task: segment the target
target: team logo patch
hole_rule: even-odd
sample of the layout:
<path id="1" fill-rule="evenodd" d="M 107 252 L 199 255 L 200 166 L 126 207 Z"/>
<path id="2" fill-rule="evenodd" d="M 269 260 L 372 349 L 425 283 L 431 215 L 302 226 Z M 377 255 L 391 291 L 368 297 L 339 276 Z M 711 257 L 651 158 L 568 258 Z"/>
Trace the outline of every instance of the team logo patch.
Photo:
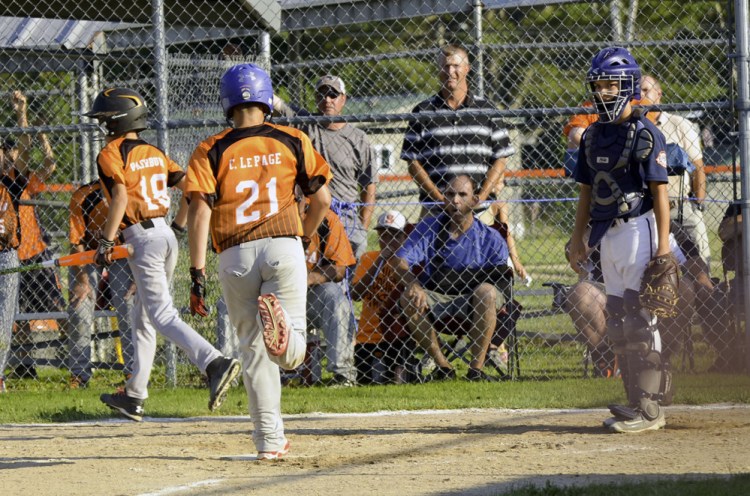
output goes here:
<path id="1" fill-rule="evenodd" d="M 605 156 L 597 156 L 596 159 L 596 163 L 601 164 L 609 164 L 609 157 Z"/>
<path id="2" fill-rule="evenodd" d="M 666 169 L 667 167 L 667 156 L 665 151 L 661 151 L 656 158 L 656 163 L 662 167 Z"/>

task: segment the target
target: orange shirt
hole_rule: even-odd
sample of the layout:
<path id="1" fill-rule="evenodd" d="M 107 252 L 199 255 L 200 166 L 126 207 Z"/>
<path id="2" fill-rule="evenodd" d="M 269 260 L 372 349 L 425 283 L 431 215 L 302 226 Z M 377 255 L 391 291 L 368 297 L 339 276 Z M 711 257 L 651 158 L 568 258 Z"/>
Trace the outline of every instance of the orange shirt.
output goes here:
<path id="1" fill-rule="evenodd" d="M 310 244 L 305 253 L 308 271 L 312 270 L 316 265 L 323 264 L 328 264 L 340 267 L 348 267 L 356 264 L 356 260 L 345 230 L 343 225 L 338 216 L 332 211 L 328 209 L 325 219 L 319 228 L 310 239 Z M 324 223 L 327 227 L 327 233 L 323 252 L 321 254 L 321 238 L 320 233 L 326 230 Z"/>
<path id="2" fill-rule="evenodd" d="M 142 140 L 118 138 L 108 143 L 100 153 L 97 159 L 100 180 L 108 202 L 111 201 L 112 190 L 115 184 L 123 184 L 127 190 L 128 202 L 121 228 L 129 226 L 151 218 L 163 217 L 168 213 L 171 199 L 169 187 L 176 185 L 184 175 L 184 171 L 158 148 Z"/>
<path id="3" fill-rule="evenodd" d="M 70 211 L 69 226 L 69 238 L 72 246 L 83 245 L 85 250 L 96 249 L 98 240 L 107 218 L 109 204 L 101 189 L 101 184 L 98 180 L 81 186 L 72 194 L 69 207 Z"/>
<path id="4" fill-rule="evenodd" d="M 227 129 L 203 141 L 195 150 L 190 160 L 187 176 L 186 193 L 200 192 L 214 199 L 210 225 L 214 248 L 218 252 L 247 241 L 280 236 L 298 236 L 303 234 L 301 221 L 294 196 L 294 184 L 298 184 L 306 195 L 312 194 L 332 178 L 329 165 L 313 147 L 309 137 L 302 131 L 289 127 L 266 123 L 243 129 Z"/>
<path id="5" fill-rule="evenodd" d="M 598 120 L 598 114 L 594 113 L 592 114 L 578 114 L 571 116 L 569 120 L 563 128 L 563 135 L 566 139 L 573 128 L 586 128 Z M 639 100 L 633 99 L 630 104 L 637 105 L 653 105 L 653 102 L 645 98 Z M 646 115 L 652 122 L 656 123 L 656 118 L 654 113 L 650 113 Z M 581 104 L 582 107 L 593 107 L 593 103 L 590 101 L 586 101 Z"/>
<path id="6" fill-rule="evenodd" d="M 15 249 L 19 247 L 18 230 L 18 220 L 11 196 L 7 189 L 2 185 L 0 185 L 0 250 Z"/>
<path id="7" fill-rule="evenodd" d="M 18 254 L 19 260 L 24 261 L 42 253 L 47 246 L 43 239 L 43 234 L 36 213 L 35 207 L 31 205 L 19 205 L 18 201 L 30 200 L 44 190 L 44 184 L 35 173 L 31 173 L 27 178 L 13 168 L 1 180 L 10 193 L 13 200 L 13 204 L 18 214 L 18 221 L 20 225 L 20 244 L 18 248 Z"/>
<path id="8" fill-rule="evenodd" d="M 390 266 L 383 264 L 376 276 L 375 280 L 362 300 L 362 307 L 357 338 L 357 344 L 370 343 L 375 344 L 385 340 L 389 342 L 408 335 L 398 302 L 403 287 L 396 282 Z M 373 251 L 363 254 L 357 267 L 353 279 L 355 284 L 362 278 L 378 259 L 380 251 Z"/>

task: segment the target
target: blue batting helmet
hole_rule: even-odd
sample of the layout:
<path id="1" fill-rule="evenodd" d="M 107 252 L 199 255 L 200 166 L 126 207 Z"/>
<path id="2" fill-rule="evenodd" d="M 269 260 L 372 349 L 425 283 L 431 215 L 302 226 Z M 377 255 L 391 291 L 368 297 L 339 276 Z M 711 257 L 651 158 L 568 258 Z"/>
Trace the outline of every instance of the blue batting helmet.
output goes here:
<path id="1" fill-rule="evenodd" d="M 598 112 L 601 122 L 612 122 L 617 120 L 622 114 L 627 103 L 633 98 L 640 99 L 641 85 L 641 69 L 632 55 L 627 49 L 620 47 L 610 47 L 602 50 L 592 59 L 591 66 L 587 74 L 586 81 L 593 94 L 593 102 Z M 619 92 L 613 100 L 606 101 L 602 99 L 602 95 L 594 91 L 594 82 L 603 80 L 619 81 Z"/>
<path id="2" fill-rule="evenodd" d="M 220 87 L 220 98 L 225 117 L 229 119 L 235 106 L 245 103 L 259 103 L 267 108 L 267 114 L 271 114 L 273 107 L 273 89 L 270 77 L 263 69 L 253 64 L 247 63 L 233 66 L 227 70 L 221 78 Z"/>

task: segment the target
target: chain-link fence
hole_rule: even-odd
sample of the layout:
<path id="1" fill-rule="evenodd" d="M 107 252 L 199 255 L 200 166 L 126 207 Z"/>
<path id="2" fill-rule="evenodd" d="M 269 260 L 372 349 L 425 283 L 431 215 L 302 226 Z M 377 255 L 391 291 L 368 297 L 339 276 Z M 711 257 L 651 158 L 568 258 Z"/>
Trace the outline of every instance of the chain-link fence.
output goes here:
<path id="1" fill-rule="evenodd" d="M 307 253 L 311 272 L 346 265 L 344 273 L 308 288 L 309 353 L 304 367 L 283 377 L 289 383 L 407 382 L 442 376 L 449 365 L 484 380 L 488 377 L 556 378 L 617 374 L 606 336 L 605 297 L 594 252 L 590 271 L 578 277 L 568 266 L 565 247 L 573 229 L 578 193 L 568 160 L 576 145 L 575 130 L 592 110 L 579 107 L 590 97 L 584 80 L 593 56 L 606 45 L 626 46 L 646 73 L 642 105 L 659 105 L 648 116 L 688 153 L 688 163 L 672 164 L 670 187 L 672 229 L 687 259 L 678 317 L 660 324 L 664 348 L 674 368 L 699 372 L 742 370 L 746 351 L 736 256 L 741 225 L 727 208 L 739 197 L 737 90 L 735 8 L 732 2 L 621 1 L 569 2 L 520 1 L 458 2 L 329 1 L 133 2 L 114 7 L 93 3 L 8 1 L 0 10 L 0 124 L 3 182 L 8 193 L 2 209 L 17 213 L 19 242 L 6 235 L 0 259 L 4 267 L 32 264 L 86 248 L 97 233 L 79 231 L 99 215 L 96 187 L 79 188 L 97 179 L 96 155 L 103 145 L 96 124 L 82 116 L 100 90 L 114 86 L 130 87 L 146 97 L 152 126 L 141 137 L 159 146 L 185 168 L 197 143 L 225 127 L 218 95 L 220 75 L 235 63 L 253 62 L 270 71 L 278 99 L 273 122 L 305 128 L 338 173 L 332 184 L 337 214 L 360 262 L 353 264 L 328 239 L 336 236 L 337 220 L 326 222 L 317 254 Z M 14 389 L 37 381 L 59 383 L 93 377 L 119 383 L 132 355 L 128 308 L 134 290 L 123 262 L 107 272 L 58 268 L 2 276 L 4 374 Z M 208 255 L 208 319 L 189 316 L 188 245 L 183 238 L 172 296 L 184 319 L 225 353 L 237 349 L 216 273 L 217 256 Z M 464 184 L 451 176 L 467 171 L 486 203 L 474 212 L 488 225 L 468 256 L 454 254 L 455 237 L 440 234 L 450 222 L 438 207 L 449 194 L 449 212 L 459 209 Z M 152 385 L 200 382 L 199 374 L 174 347 L 160 341 Z M 428 313 L 409 311 L 413 277 L 427 290 Z M 451 44 L 466 48 L 470 63 L 466 71 L 439 48 Z M 385 260 L 409 236 L 400 255 L 409 263 L 407 279 L 393 279 L 401 268 Z M 468 81 L 469 100 L 452 101 L 448 95 L 462 95 L 462 78 Z M 480 264 L 493 270 L 442 271 Z M 482 190 L 498 173 L 504 180 Z"/>

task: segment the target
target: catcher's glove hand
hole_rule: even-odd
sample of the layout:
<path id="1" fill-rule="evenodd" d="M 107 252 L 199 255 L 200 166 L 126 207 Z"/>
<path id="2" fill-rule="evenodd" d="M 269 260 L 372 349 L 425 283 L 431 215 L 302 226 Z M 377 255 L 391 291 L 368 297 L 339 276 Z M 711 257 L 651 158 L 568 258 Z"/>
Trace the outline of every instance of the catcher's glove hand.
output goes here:
<path id="1" fill-rule="evenodd" d="M 640 293 L 640 302 L 642 306 L 658 317 L 673 317 L 677 315 L 676 307 L 679 299 L 678 294 L 680 275 L 679 265 L 674 256 L 670 254 L 653 258 L 646 267 L 641 284 Z"/>

